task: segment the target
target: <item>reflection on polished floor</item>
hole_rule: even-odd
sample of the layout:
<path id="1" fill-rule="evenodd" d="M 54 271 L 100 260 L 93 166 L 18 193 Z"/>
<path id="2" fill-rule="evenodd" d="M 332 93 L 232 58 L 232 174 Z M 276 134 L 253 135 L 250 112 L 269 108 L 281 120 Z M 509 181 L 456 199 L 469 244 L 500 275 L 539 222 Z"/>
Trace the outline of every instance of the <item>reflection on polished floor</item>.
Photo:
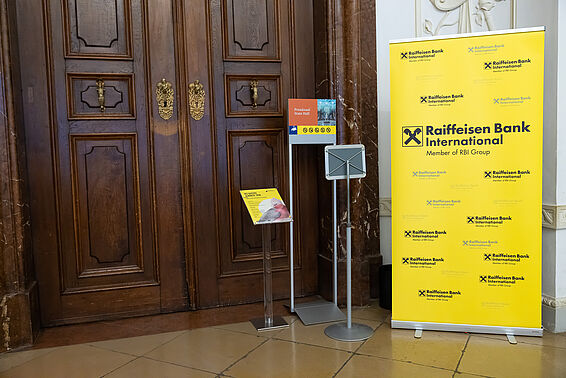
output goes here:
<path id="1" fill-rule="evenodd" d="M 406 330 L 392 330 L 389 325 L 390 311 L 382 310 L 376 303 L 367 307 L 354 309 L 353 316 L 357 321 L 375 328 L 375 334 L 365 342 L 348 343 L 335 341 L 323 335 L 326 324 L 306 327 L 294 316 L 286 316 L 291 325 L 286 329 L 258 334 L 249 322 L 241 321 L 243 317 L 261 313 L 260 304 L 188 313 L 174 314 L 50 329 L 44 332 L 34 349 L 0 355 L 0 377 L 190 377 L 402 377 L 566 377 L 566 334 L 545 333 L 543 338 L 517 337 L 518 345 L 510 345 L 504 336 L 457 333 L 424 332 L 421 340 L 413 338 L 413 332 Z M 285 308 L 279 302 L 275 312 L 285 316 Z"/>

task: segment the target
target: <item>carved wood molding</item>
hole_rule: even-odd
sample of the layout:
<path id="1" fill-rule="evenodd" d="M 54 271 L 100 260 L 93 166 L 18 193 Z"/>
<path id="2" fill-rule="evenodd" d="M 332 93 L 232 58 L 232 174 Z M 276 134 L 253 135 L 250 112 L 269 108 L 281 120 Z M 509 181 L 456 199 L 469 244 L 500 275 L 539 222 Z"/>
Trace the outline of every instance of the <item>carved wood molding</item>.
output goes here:
<path id="1" fill-rule="evenodd" d="M 561 308 L 566 307 L 566 297 L 558 298 L 554 298 L 554 297 L 543 294 L 542 297 L 542 304 L 552 308 Z"/>
<path id="2" fill-rule="evenodd" d="M 547 205 L 543 204 L 542 209 L 542 225 L 544 228 L 555 229 L 566 229 L 566 205 Z"/>
<path id="3" fill-rule="evenodd" d="M 382 217 L 391 217 L 392 211 L 392 205 L 391 198 L 386 198 L 380 197 L 379 200 L 379 216 Z"/>

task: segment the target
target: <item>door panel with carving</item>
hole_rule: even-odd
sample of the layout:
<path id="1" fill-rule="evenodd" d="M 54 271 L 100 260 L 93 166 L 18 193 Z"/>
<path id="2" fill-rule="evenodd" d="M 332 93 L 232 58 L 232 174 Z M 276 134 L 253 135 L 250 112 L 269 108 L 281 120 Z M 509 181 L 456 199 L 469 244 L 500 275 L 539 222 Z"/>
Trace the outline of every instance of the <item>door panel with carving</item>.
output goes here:
<path id="1" fill-rule="evenodd" d="M 148 2 L 139 0 L 43 0 L 40 8 L 35 0 L 18 1 L 18 19 L 22 61 L 41 63 L 22 67 L 22 83 L 27 95 L 26 128 L 35 262 L 39 283 L 43 325 L 51 325 L 181 309 L 187 307 L 187 293 L 184 280 L 184 244 L 183 240 L 176 112 L 168 121 L 159 118 L 155 97 L 156 85 L 163 78 L 176 85 L 173 1 Z M 159 28 L 160 33 L 148 33 Z"/>
<path id="2" fill-rule="evenodd" d="M 205 2 L 190 0 L 185 3 L 187 62 L 188 81 L 198 79 L 204 86 L 207 96 L 205 115 L 200 121 L 190 119 L 190 139 L 183 139 L 187 143 L 193 170 L 190 182 L 186 183 L 193 194 L 192 202 L 188 204 L 201 223 L 195 225 L 194 246 L 196 273 L 192 279 L 198 304 L 202 307 L 262 300 L 262 249 L 260 228 L 253 225 L 238 192 L 242 189 L 277 187 L 288 202 L 287 133 L 286 104 L 289 97 L 314 97 L 314 67 L 312 25 L 312 3 L 307 1 L 251 0 L 213 0 Z M 305 230 L 295 239 L 295 258 L 297 295 L 313 294 L 317 287 L 316 259 L 318 242 L 316 187 L 316 150 L 307 147 L 295 152 L 302 180 L 295 188 L 295 205 L 296 227 Z M 274 296 L 289 297 L 289 225 L 272 226 L 272 251 L 274 278 Z M 208 22 L 199 24 L 191 23 L 196 13 Z M 297 35 L 298 30 L 311 30 L 307 35 Z"/>

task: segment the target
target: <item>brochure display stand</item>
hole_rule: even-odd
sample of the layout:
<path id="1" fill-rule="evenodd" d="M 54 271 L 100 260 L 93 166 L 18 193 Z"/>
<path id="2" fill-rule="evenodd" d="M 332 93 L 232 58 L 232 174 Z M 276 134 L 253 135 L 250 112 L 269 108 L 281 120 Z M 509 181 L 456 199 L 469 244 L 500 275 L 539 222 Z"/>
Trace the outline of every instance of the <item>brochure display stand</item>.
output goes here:
<path id="1" fill-rule="evenodd" d="M 334 324 L 325 329 L 325 334 L 334 339 L 341 341 L 360 341 L 368 338 L 373 334 L 373 329 L 367 325 L 352 323 L 351 316 L 351 231 L 350 208 L 350 178 L 362 178 L 366 176 L 365 152 L 365 148 L 362 144 L 351 145 L 325 146 L 325 161 L 326 179 L 333 180 L 335 185 L 337 179 L 346 179 L 347 187 L 347 226 L 346 230 L 347 248 L 347 322 Z"/>
<path id="2" fill-rule="evenodd" d="M 277 190 L 273 188 L 268 189 L 248 190 L 241 190 L 240 192 L 254 224 L 262 227 L 263 267 L 264 311 L 264 317 L 260 318 L 252 319 L 251 322 L 258 331 L 262 331 L 288 327 L 288 323 L 280 316 L 273 316 L 272 274 L 271 245 L 271 228 L 273 223 L 284 223 L 293 221 Z"/>
<path id="3" fill-rule="evenodd" d="M 336 145 L 336 100 L 298 99 L 289 99 L 289 105 L 289 209 L 292 216 L 293 212 L 293 145 L 310 145 L 314 144 L 331 145 Z M 294 223 L 292 219 L 290 227 L 290 311 L 296 313 L 305 325 L 309 325 L 342 320 L 346 319 L 343 313 L 337 306 L 337 219 L 336 196 L 336 185 L 334 181 L 333 189 L 333 302 L 328 302 L 322 299 L 311 302 L 295 304 L 294 277 Z"/>

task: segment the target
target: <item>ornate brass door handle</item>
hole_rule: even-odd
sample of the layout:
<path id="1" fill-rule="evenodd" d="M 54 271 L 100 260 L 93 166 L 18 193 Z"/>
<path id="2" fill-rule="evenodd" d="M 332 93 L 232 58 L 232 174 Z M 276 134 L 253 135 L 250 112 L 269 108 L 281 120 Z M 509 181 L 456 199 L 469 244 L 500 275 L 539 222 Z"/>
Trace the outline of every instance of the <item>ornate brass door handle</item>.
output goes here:
<path id="1" fill-rule="evenodd" d="M 203 118 L 204 114 L 205 100 L 205 93 L 203 85 L 197 80 L 190 84 L 188 92 L 189 98 L 189 106 L 190 114 L 193 119 L 197 121 Z"/>
<path id="2" fill-rule="evenodd" d="M 171 83 L 167 81 L 164 77 L 160 82 L 157 83 L 156 90 L 156 95 L 159 113 L 162 119 L 167 120 L 171 118 L 173 114 L 174 95 L 174 91 Z"/>
<path id="3" fill-rule="evenodd" d="M 256 80 L 252 80 L 250 83 L 250 89 L 252 102 L 252 106 L 255 110 L 257 108 L 258 94 L 258 81 Z"/>
<path id="4" fill-rule="evenodd" d="M 97 89 L 98 101 L 100 108 L 100 112 L 105 112 L 105 85 L 104 80 L 100 79 L 96 80 Z"/>

